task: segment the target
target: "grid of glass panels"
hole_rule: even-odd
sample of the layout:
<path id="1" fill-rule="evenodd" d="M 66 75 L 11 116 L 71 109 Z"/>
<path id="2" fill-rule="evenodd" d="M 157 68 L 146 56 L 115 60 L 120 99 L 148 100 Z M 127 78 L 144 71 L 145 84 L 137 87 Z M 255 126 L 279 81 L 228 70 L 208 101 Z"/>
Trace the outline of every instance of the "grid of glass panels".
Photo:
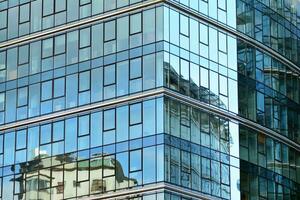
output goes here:
<path id="1" fill-rule="evenodd" d="M 238 176 L 239 166 L 238 158 L 233 157 L 230 146 L 238 145 L 231 137 L 239 137 L 233 132 L 237 127 L 233 125 L 228 119 L 222 118 L 204 111 L 183 104 L 171 99 L 165 98 L 165 108 L 164 125 L 165 133 L 169 135 L 165 137 L 165 181 L 177 185 L 201 192 L 210 195 L 227 199 L 233 198 L 236 194 L 231 188 L 236 187 L 234 177 Z"/>
<path id="2" fill-rule="evenodd" d="M 237 74 L 236 39 L 223 32 L 212 27 L 207 24 L 198 21 L 182 13 L 180 13 L 170 8 L 164 8 L 164 40 L 168 42 L 164 44 L 164 48 L 168 53 L 164 53 L 164 85 L 183 94 L 213 105 L 230 111 L 230 112 L 238 113 L 237 98 Z"/>
<path id="3" fill-rule="evenodd" d="M 162 86 L 163 79 L 162 75 L 163 61 L 163 54 L 154 52 L 162 50 L 162 45 L 153 43 L 157 40 L 162 40 L 162 7 L 159 7 L 119 18 L 78 30 L 21 46 L 1 51 L 1 69 L 2 79 L 0 99 L 1 103 L 1 123 L 7 123 L 74 107 L 130 94 Z M 135 24 L 134 28 L 129 26 Z"/>
<path id="4" fill-rule="evenodd" d="M 230 182 L 237 181 L 231 173 L 238 171 L 238 158 L 232 157 L 230 147 L 234 144 L 231 138 L 236 127 L 230 128 L 231 123 L 227 120 L 193 108 L 173 100 L 162 98 L 133 102 L 127 105 L 86 113 L 60 120 L 7 131 L 0 136 L 0 147 L 2 191 L 2 199 L 10 199 L 22 196 L 29 198 L 70 198 L 123 189 L 163 181 L 189 188 L 207 194 L 229 199 L 231 193 Z M 179 152 L 179 161 L 176 157 Z"/>
<path id="5" fill-rule="evenodd" d="M 177 3 L 178 3 L 183 6 L 187 7 L 193 11 L 218 21 L 231 27 L 234 28 L 236 27 L 236 1 L 234 0 L 170 0 Z"/>
<path id="6" fill-rule="evenodd" d="M 1 195 L 2 199 L 13 199 L 21 196 L 32 199 L 56 199 L 76 197 L 98 193 L 102 193 L 162 181 L 164 177 L 164 160 L 163 134 L 163 98 L 157 98 L 122 106 L 80 115 L 61 120 L 8 131 L 1 134 L 0 139 L 1 176 L 2 184 Z"/>
<path id="7" fill-rule="evenodd" d="M 257 122 L 260 124 L 272 129 L 289 138 L 299 143 L 300 143 L 299 124 L 300 120 L 299 103 L 299 91 L 300 83 L 299 74 L 290 70 L 288 67 L 277 60 L 262 52 L 238 40 L 238 58 L 239 80 L 239 114 L 242 116 Z"/>
<path id="8" fill-rule="evenodd" d="M 285 18 L 293 24 L 297 26 L 298 25 L 299 27 L 300 19 L 300 5 L 299 1 L 294 1 L 284 0 L 280 1 L 268 0 L 258 0 L 258 2 L 260 2 L 269 7 L 275 12 L 279 14 L 283 17 Z"/>
<path id="9" fill-rule="evenodd" d="M 269 47 L 278 52 L 296 64 L 300 66 L 300 30 L 298 25 L 293 24 L 289 21 L 281 16 L 276 12 L 270 9 L 269 7 L 258 1 L 251 2 L 239 0 L 237 3 L 237 29 L 243 33 L 255 39 L 265 45 Z M 298 8 L 293 9 L 298 10 L 300 16 L 300 8 L 298 4 Z M 291 16 L 292 14 L 285 11 Z M 290 4 L 286 4 L 288 8 Z M 283 10 L 287 11 L 287 7 Z"/>
<path id="10" fill-rule="evenodd" d="M 236 39 L 222 32 L 166 7 L 159 7 L 106 22 L 46 39 L 10 49 L 1 52 L 2 61 L 1 66 L 2 81 L 8 81 L 0 85 L 3 92 L 0 95 L 1 105 L 1 123 L 8 123 L 13 121 L 41 115 L 56 111 L 117 97 L 161 86 L 165 86 L 197 99 L 233 112 L 237 113 L 237 76 L 236 55 L 235 51 L 228 51 L 236 49 Z M 165 43 L 152 43 L 164 39 Z M 168 53 L 157 52 L 163 49 Z M 128 76 L 121 76 L 121 74 L 128 74 Z M 15 56 L 20 58 L 13 60 Z M 136 24 L 130 27 L 129 24 Z"/>
<path id="11" fill-rule="evenodd" d="M 244 160 L 272 171 L 285 177 L 295 182 L 300 183 L 300 168 L 299 170 L 300 162 L 300 156 L 298 151 L 282 143 L 255 131 L 247 128 L 243 126 L 240 126 L 240 158 Z"/>
<path id="12" fill-rule="evenodd" d="M 0 42 L 29 34 L 51 28 L 69 23 L 117 9 L 141 2 L 147 0 L 75 0 L 37 0 L 33 1 L 25 0 L 11 0 L 0 2 Z"/>
<path id="13" fill-rule="evenodd" d="M 241 199 L 247 199 L 251 198 L 256 199 L 288 199 L 292 200 L 295 199 L 299 199 L 299 193 L 300 185 L 289 180 L 277 174 L 267 170 L 266 169 L 248 162 L 241 160 Z"/>

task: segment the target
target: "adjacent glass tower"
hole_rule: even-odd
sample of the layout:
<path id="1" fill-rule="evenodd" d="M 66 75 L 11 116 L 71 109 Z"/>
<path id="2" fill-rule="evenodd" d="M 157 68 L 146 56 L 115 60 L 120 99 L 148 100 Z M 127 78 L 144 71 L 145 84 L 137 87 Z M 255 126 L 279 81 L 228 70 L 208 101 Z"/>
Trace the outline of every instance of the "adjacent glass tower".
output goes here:
<path id="1" fill-rule="evenodd" d="M 197 199 L 288 200 L 300 199 L 300 2 L 296 0 L 94 0 L 1 0 L 0 5 L 0 196 L 2 200 L 92 199 L 191 200 Z"/>

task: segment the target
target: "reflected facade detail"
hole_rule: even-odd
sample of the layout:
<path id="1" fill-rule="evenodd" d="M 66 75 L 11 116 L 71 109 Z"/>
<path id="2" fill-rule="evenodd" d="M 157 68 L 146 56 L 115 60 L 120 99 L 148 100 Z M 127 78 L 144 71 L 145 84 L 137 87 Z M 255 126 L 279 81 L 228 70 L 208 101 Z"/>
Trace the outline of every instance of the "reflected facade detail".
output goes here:
<path id="1" fill-rule="evenodd" d="M 1 0 L 0 5 L 0 199 L 6 200 L 19 199 L 128 199 L 137 200 L 256 199 L 282 199 L 291 200 L 300 198 L 300 73 L 294 66 L 300 67 L 300 5 L 299 1 L 247 0 L 45 0 Z M 279 54 L 291 62 L 287 63 L 277 58 Z M 260 45 L 270 50 L 264 52 Z"/>

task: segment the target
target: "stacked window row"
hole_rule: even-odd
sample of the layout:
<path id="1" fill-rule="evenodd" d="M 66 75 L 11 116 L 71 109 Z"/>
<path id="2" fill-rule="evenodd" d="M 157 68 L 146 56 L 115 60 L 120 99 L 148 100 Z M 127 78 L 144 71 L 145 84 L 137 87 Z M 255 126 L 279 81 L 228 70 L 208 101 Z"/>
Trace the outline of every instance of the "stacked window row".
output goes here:
<path id="1" fill-rule="evenodd" d="M 166 181 L 177 185 L 199 191 L 203 193 L 208 194 L 214 196 L 221 197 L 225 199 L 230 199 L 230 169 L 229 165 L 219 162 L 221 161 L 212 160 L 208 158 L 195 154 L 173 147 L 165 146 L 165 155 Z"/>
<path id="2" fill-rule="evenodd" d="M 111 109 L 78 116 L 55 122 L 4 133 L 1 136 L 1 162 L 5 167 L 1 168 L 2 192 L 2 199 L 11 199 L 19 197 L 24 197 L 34 199 L 47 199 L 51 197 L 55 199 L 66 198 L 110 191 L 163 180 L 163 146 L 152 146 L 163 141 L 162 137 L 155 137 L 154 134 L 163 132 L 163 99 L 159 98 L 136 103 Z"/>
<path id="3" fill-rule="evenodd" d="M 152 135 L 163 132 L 163 99 L 159 98 L 106 110 L 47 124 L 30 127 L 24 129 L 8 132 L 0 135 L 0 151 L 1 165 L 4 166 L 31 161 L 41 157 L 55 156 L 99 146 L 112 144 L 112 143 L 125 141 L 129 139 L 135 139 Z"/>
<path id="4" fill-rule="evenodd" d="M 234 28 L 236 27 L 236 2 L 232 0 L 180 0 L 173 0 L 171 1 L 177 2 L 181 5 L 187 7 L 193 11 L 196 12 L 203 14 L 211 18 Z"/>
<path id="5" fill-rule="evenodd" d="M 162 67 L 163 53 L 155 53 L 140 57 L 132 58 L 132 59 L 91 69 L 89 62 L 79 66 L 81 72 L 68 74 L 68 71 L 73 72 L 78 70 L 78 65 L 74 65 L 69 68 L 60 70 L 60 74 L 56 77 L 51 72 L 49 78 L 43 81 L 28 85 L 27 84 L 19 88 L 0 93 L 0 107 L 1 124 L 46 114 L 53 112 L 88 104 L 147 90 L 162 86 L 162 79 L 161 75 Z"/>
<path id="6" fill-rule="evenodd" d="M 277 13 L 284 17 L 285 18 L 289 21 L 296 26 L 299 26 L 300 22 L 300 7 L 299 1 L 280 0 L 281 1 L 267 0 L 257 0 L 260 2 L 269 7 Z"/>
<path id="7" fill-rule="evenodd" d="M 242 32 L 278 52 L 293 62 L 298 65 L 300 64 L 300 30 L 295 27 L 285 20 L 284 19 L 280 20 L 280 17 L 272 13 L 273 11 L 268 12 L 269 8 L 258 2 L 261 6 L 266 8 L 254 8 L 253 3 L 249 4 L 243 1 L 238 1 L 237 8 L 237 16 L 238 24 L 237 29 Z"/>
<path id="8" fill-rule="evenodd" d="M 240 165 L 241 172 L 240 175 L 241 183 L 240 187 L 241 191 L 241 199 L 245 200 L 248 199 L 260 199 L 264 200 L 271 199 L 283 199 L 290 200 L 299 199 L 299 194 L 300 184 L 295 183 L 271 171 L 251 163 L 243 160 L 241 160 Z"/>
<path id="9" fill-rule="evenodd" d="M 97 148 L 85 151 L 83 155 L 82 152 L 62 155 L 47 159 L 36 159 L 25 164 L 20 164 L 18 170 L 13 174 L 1 177 L 2 181 L 2 199 L 46 199 L 66 199 L 110 192 L 118 190 L 122 190 L 142 185 L 163 181 L 164 175 L 164 149 L 162 144 L 157 146 L 139 147 L 136 146 L 129 150 L 123 150 L 119 152 L 113 152 L 105 151 L 105 147 L 101 152 L 101 148 Z"/>
<path id="10" fill-rule="evenodd" d="M 236 52 L 233 50 L 236 49 L 236 40 L 225 33 L 215 29 L 205 24 L 199 22 L 183 14 L 177 12 L 171 9 L 164 8 L 164 39 L 171 44 L 165 43 L 164 49 L 169 52 L 164 54 L 164 82 L 165 86 L 180 92 L 184 94 L 228 110 L 237 113 L 237 77 Z"/>
<path id="11" fill-rule="evenodd" d="M 240 40 L 238 40 L 238 72 L 244 76 L 255 80 L 261 83 L 275 92 L 280 93 L 277 96 L 283 95 L 293 101 L 299 104 L 300 102 L 300 96 L 299 92 L 300 84 L 300 79 L 297 73 L 289 69 L 289 67 L 278 60 L 247 44 Z M 282 99 L 283 97 L 279 97 Z"/>
<path id="12" fill-rule="evenodd" d="M 274 139 L 268 137 L 261 133 L 256 132 L 252 130 L 242 126 L 240 126 L 240 159 L 244 160 L 268 169 L 289 179 L 295 182 L 300 183 L 300 157 L 299 152 L 291 148 L 286 145 L 274 140 Z"/>
<path id="13" fill-rule="evenodd" d="M 208 113 L 181 103 L 177 101 L 169 99 L 165 100 L 164 132 L 173 136 L 201 145 L 226 154 L 230 154 L 229 147 L 229 139 L 230 135 L 229 130 L 229 124 L 228 120 Z"/>
<path id="14" fill-rule="evenodd" d="M 14 0 L 15 5 L 10 5 L 14 3 L 5 1 L 0 3 L 0 41 L 3 41 L 11 39 L 58 26 L 85 18 L 100 14 L 133 4 L 141 2 L 146 0 L 83 0 L 38 0 L 34 1 L 24 0 L 17 6 L 18 1 Z M 8 3 L 10 4 L 8 9 Z"/>
<path id="15" fill-rule="evenodd" d="M 237 71 L 236 58 L 236 39 L 221 31 L 214 28 L 208 24 L 199 21 L 182 13 L 180 13 L 170 8 L 164 7 L 164 31 L 163 29 L 164 36 L 164 40 L 172 44 L 168 47 L 172 53 L 188 56 L 187 57 L 193 59 L 195 55 L 189 55 L 189 53 L 183 50 L 191 51 L 190 52 L 199 56 L 199 55 L 205 59 L 200 59 L 201 62 L 206 63 L 208 59 L 216 63 L 213 65 L 219 64 L 229 69 Z M 179 46 L 184 49 L 180 51 L 175 48 Z M 199 62 L 196 58 L 194 62 Z"/>
<path id="16" fill-rule="evenodd" d="M 285 65 L 265 54 L 239 41 L 238 51 L 239 77 L 239 92 L 240 96 L 239 101 L 239 114 L 242 116 L 257 122 L 260 124 L 272 129 L 289 138 L 299 143 L 300 143 L 300 133 L 299 122 L 300 118 L 299 105 L 299 86 L 300 86 L 298 74 L 289 70 Z"/>
<path id="17" fill-rule="evenodd" d="M 239 166 L 238 151 L 239 146 L 238 143 L 238 126 L 227 119 L 219 117 L 202 110 L 192 107 L 169 98 L 165 98 L 164 103 L 164 132 L 169 135 L 165 137 L 165 181 L 174 184 L 207 194 L 228 199 L 233 195 L 239 195 L 234 185 L 230 186 L 230 182 L 235 182 L 239 177 Z"/>
<path id="18" fill-rule="evenodd" d="M 163 7 L 158 7 L 141 12 L 111 20 L 85 28 L 73 31 L 53 37 L 23 45 L 18 47 L 8 49 L 0 52 L 0 82 L 9 81 L 57 68 L 68 65 L 107 55 L 152 43 L 156 41 L 162 40 L 163 34 L 163 29 L 162 25 L 163 21 Z M 150 51 L 154 48 L 151 46 L 146 50 Z M 141 51 L 138 48 L 135 52 Z"/>
<path id="19" fill-rule="evenodd" d="M 165 53 L 164 56 L 165 61 L 164 64 L 164 75 L 165 85 L 173 90 L 177 91 L 183 94 L 194 98 L 212 105 L 237 113 L 237 89 L 236 72 L 234 72 L 232 76 L 235 79 L 228 78 L 227 70 L 228 69 L 222 66 L 210 61 L 211 67 L 215 67 L 212 71 L 204 65 L 204 66 L 196 64 L 187 60 L 183 57 L 179 57 L 173 54 Z M 213 70 L 218 70 L 219 67 L 219 72 Z"/>

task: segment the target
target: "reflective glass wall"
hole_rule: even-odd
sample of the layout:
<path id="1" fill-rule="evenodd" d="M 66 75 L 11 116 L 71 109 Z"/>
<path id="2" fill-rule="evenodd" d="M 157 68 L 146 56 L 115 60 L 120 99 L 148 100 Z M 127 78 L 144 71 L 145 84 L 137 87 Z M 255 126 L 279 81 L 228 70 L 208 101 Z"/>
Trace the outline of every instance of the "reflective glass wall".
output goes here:
<path id="1" fill-rule="evenodd" d="M 297 199 L 300 181 L 300 163 L 299 150 L 286 141 L 293 141 L 300 145 L 299 120 L 299 74 L 269 52 L 264 52 L 248 41 L 239 39 L 241 32 L 299 65 L 299 3 L 286 1 L 278 2 L 270 1 L 224 0 L 172 0 L 145 6 L 153 0 L 7 0 L 0 2 L 0 44 L 8 45 L 0 50 L 0 199 L 67 199 L 97 197 L 106 198 L 108 194 L 119 195 L 125 191 L 124 199 L 197 199 L 201 198 L 234 199 Z M 33 34 L 47 31 L 59 31 L 32 39 Z M 12 45 L 8 44 L 19 37 L 27 40 Z M 282 141 L 269 132 L 284 136 Z M 141 190 L 139 195 L 133 195 L 133 190 Z M 102 19 L 91 22 L 92 17 Z M 126 8 L 133 11 L 122 13 Z M 262 126 L 266 132 L 257 130 Z M 164 192 L 158 189 L 163 184 Z M 154 188 L 150 193 L 147 188 Z M 65 28 L 72 25 L 72 29 Z"/>
<path id="2" fill-rule="evenodd" d="M 298 145 L 300 141 L 299 126 L 299 71 L 289 64 L 278 58 L 273 50 L 293 62 L 299 68 L 299 32 L 300 6 L 299 1 L 251 1 L 237 0 L 237 30 L 256 40 L 270 49 L 268 53 L 264 51 L 256 45 L 240 40 L 237 41 L 238 62 L 238 73 L 239 115 L 276 132 L 273 136 L 266 134 L 265 131 L 258 131 L 255 126 L 251 128 L 240 125 L 240 139 L 241 199 L 299 199 L 299 175 L 300 155 Z M 297 144 L 291 145 L 292 141 Z"/>
<path id="3" fill-rule="evenodd" d="M 55 27 L 68 24 L 77 21 L 94 16 L 100 15 L 107 12 L 112 12 L 122 8 L 148 0 L 75 0 L 37 0 L 33 1 L 27 0 L 5 0 L 0 2 L 0 16 L 1 20 L 0 25 L 0 42 L 38 32 Z"/>

